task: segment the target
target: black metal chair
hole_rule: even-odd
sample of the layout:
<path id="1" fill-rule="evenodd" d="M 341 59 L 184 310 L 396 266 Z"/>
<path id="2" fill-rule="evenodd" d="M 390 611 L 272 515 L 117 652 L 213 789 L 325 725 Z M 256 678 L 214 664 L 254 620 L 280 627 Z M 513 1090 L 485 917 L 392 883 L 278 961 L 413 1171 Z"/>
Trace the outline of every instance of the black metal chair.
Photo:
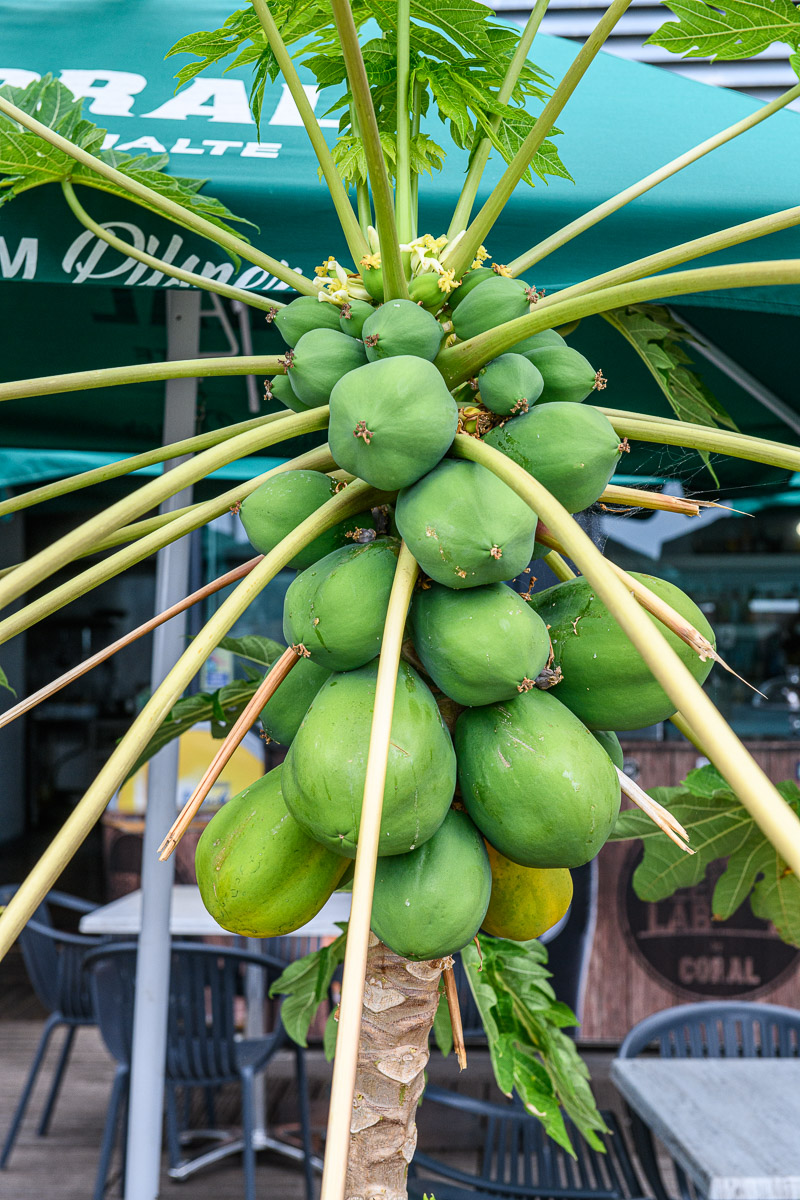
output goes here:
<path id="1" fill-rule="evenodd" d="M 625 1037 L 618 1054 L 619 1058 L 635 1058 L 653 1046 L 662 1058 L 703 1058 L 800 1057 L 800 1012 L 779 1006 L 738 1001 L 709 1001 L 672 1007 L 654 1014 L 638 1023 Z M 642 1119 L 629 1108 L 632 1135 L 638 1158 L 657 1200 L 670 1200 L 659 1166 L 652 1133 Z M 694 1190 L 680 1166 L 673 1162 L 681 1200 L 693 1200 Z"/>
<path id="2" fill-rule="evenodd" d="M 182 1149 L 176 1098 L 177 1088 L 201 1087 L 207 1091 L 228 1083 L 240 1083 L 242 1094 L 243 1151 L 246 1200 L 255 1200 L 254 1082 L 287 1039 L 279 1019 L 272 1032 L 257 1038 L 242 1038 L 236 1032 L 234 1001 L 240 990 L 243 968 L 257 968 L 265 973 L 265 992 L 283 970 L 286 964 L 263 955 L 214 946 L 177 942 L 172 944 L 165 1076 L 167 1141 L 170 1170 L 180 1177 L 188 1164 Z M 97 1021 L 105 1043 L 118 1064 L 109 1103 L 94 1196 L 96 1200 L 102 1200 L 113 1152 L 127 1105 L 132 1049 L 136 947 L 110 946 L 97 949 L 87 956 Z M 307 1200 L 313 1197 L 309 1104 L 303 1047 L 294 1045 Z M 211 1152 L 204 1160 L 220 1156 Z M 126 1135 L 123 1129 L 123 1162 Z"/>
<path id="3" fill-rule="evenodd" d="M 623 1134 L 613 1114 L 602 1113 L 612 1133 L 603 1137 L 605 1155 L 590 1148 L 569 1120 L 566 1124 L 576 1155 L 575 1160 L 547 1135 L 541 1122 L 526 1112 L 520 1104 L 498 1104 L 459 1095 L 430 1085 L 425 1091 L 418 1121 L 422 1127 L 432 1105 L 443 1105 L 473 1120 L 475 1137 L 483 1136 L 481 1169 L 475 1174 L 418 1151 L 412 1162 L 409 1179 L 409 1196 L 419 1200 L 426 1194 L 440 1200 L 499 1200 L 504 1197 L 519 1200 L 623 1200 L 644 1195 L 627 1151 Z"/>
<path id="4" fill-rule="evenodd" d="M 59 908 L 82 914 L 92 911 L 96 906 L 71 895 L 58 891 L 50 891 L 20 935 L 19 942 L 27 972 L 37 997 L 50 1014 L 47 1020 L 25 1083 L 0 1153 L 0 1168 L 6 1167 L 23 1120 L 52 1035 L 59 1026 L 66 1026 L 66 1035 L 59 1054 L 48 1095 L 37 1129 L 39 1137 L 47 1134 L 63 1080 L 77 1028 L 96 1024 L 87 980 L 83 973 L 83 960 L 87 951 L 97 947 L 102 939 L 75 934 L 57 929 L 53 921 L 51 908 Z M 7 904 L 17 889 L 17 884 L 0 887 L 0 904 Z"/>

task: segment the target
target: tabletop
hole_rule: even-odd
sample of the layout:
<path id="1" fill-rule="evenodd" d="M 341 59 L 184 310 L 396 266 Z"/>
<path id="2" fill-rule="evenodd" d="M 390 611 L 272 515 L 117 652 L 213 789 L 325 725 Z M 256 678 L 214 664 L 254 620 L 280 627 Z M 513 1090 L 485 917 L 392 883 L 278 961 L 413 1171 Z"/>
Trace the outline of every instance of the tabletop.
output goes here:
<path id="1" fill-rule="evenodd" d="M 800 1195 L 800 1059 L 716 1059 L 672 1060 L 639 1058 L 612 1062 L 611 1076 L 622 1095 L 665 1145 L 708 1200 L 796 1200 Z"/>
<path id="2" fill-rule="evenodd" d="M 194 885 L 175 885 L 172 890 L 170 921 L 170 934 L 177 936 L 231 935 L 218 924 L 204 907 L 198 887 Z M 94 934 L 136 935 L 141 928 L 142 893 L 139 889 L 83 916 L 79 925 L 81 933 Z M 350 893 L 334 893 L 314 918 L 287 937 L 310 938 L 337 936 L 340 932 L 336 922 L 349 920 L 351 897 Z"/>

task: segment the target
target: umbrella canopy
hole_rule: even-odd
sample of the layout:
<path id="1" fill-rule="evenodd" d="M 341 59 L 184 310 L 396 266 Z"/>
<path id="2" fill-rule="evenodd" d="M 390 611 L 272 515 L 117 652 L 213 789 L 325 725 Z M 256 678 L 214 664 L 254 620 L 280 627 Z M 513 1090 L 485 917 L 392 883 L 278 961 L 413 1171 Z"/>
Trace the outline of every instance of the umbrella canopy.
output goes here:
<path id="1" fill-rule="evenodd" d="M 27 3 L 4 0 L 0 80 L 20 86 L 49 70 L 85 99 L 85 111 L 109 130 L 108 143 L 121 150 L 170 154 L 170 171 L 210 180 L 208 188 L 239 215 L 255 223 L 253 242 L 308 274 L 324 255 L 345 252 L 332 208 L 294 105 L 280 81 L 266 89 L 261 127 L 257 130 L 247 107 L 248 69 L 200 77 L 176 94 L 174 72 L 185 59 L 163 59 L 164 52 L 187 32 L 220 26 L 230 6 L 217 0 L 109 4 L 107 0 Z M 0 219 L 0 275 L 13 286 L 0 288 L 6 327 L 14 329 L 0 370 L 6 378 L 165 357 L 162 313 L 165 289 L 176 286 L 93 239 L 70 215 L 57 187 L 42 187 L 4 207 Z M 601 53 L 560 119 L 562 158 L 576 179 L 518 188 L 488 246 L 501 263 L 684 150 L 751 112 L 758 104 L 742 96 Z M 532 282 L 551 291 L 658 249 L 794 204 L 800 179 L 800 116 L 783 112 L 678 175 L 549 257 L 530 272 Z M 135 451 L 158 440 L 162 390 L 150 386 L 64 397 L 6 403 L 2 415 L 5 445 Z M 795 392 L 789 348 L 800 289 L 784 287 L 715 293 L 684 300 L 693 322 L 790 404 Z M 285 289 L 258 267 L 232 264 L 218 248 L 123 200 L 81 189 L 82 199 L 96 220 L 118 222 L 116 231 L 175 263 L 202 271 L 222 270 L 233 283 L 280 295 Z M 668 412 L 658 390 L 631 350 L 597 318 L 579 328 L 573 343 L 587 350 L 611 381 L 602 399 L 613 406 Z M 431 118 L 428 131 L 449 150 L 446 171 L 422 183 L 421 227 L 438 234 L 446 226 L 462 182 L 466 156 L 453 148 L 440 121 Z M 703 374 L 744 430 L 782 438 L 787 427 L 719 372 L 708 367 Z M 206 427 L 248 416 L 243 380 L 207 380 L 200 389 Z M 713 257 L 715 262 L 800 256 L 800 228 Z M 559 79 L 575 52 L 573 43 L 539 36 L 532 51 L 535 61 Z M 256 312 L 253 316 L 255 352 L 271 353 L 278 343 Z M 500 174 L 503 164 L 494 155 L 487 169 L 482 196 Z M 320 115 L 328 105 L 324 93 L 316 103 Z M 332 142 L 335 122 L 322 119 Z M 736 466 L 737 484 L 751 468 Z M 39 283 L 51 284 L 44 304 Z"/>

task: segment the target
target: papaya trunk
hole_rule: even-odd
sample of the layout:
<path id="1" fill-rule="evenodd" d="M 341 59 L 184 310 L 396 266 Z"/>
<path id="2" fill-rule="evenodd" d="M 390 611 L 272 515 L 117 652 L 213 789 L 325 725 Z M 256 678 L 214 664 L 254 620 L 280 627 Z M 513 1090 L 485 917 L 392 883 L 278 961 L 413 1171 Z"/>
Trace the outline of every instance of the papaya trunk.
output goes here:
<path id="1" fill-rule="evenodd" d="M 438 988 L 442 969 L 451 962 L 447 958 L 415 963 L 399 956 L 370 934 L 345 1196 L 350 1200 L 407 1200 L 407 1171 L 416 1146 L 416 1111 L 424 1086 L 424 1072 L 429 1056 L 428 1042 L 439 998 Z"/>

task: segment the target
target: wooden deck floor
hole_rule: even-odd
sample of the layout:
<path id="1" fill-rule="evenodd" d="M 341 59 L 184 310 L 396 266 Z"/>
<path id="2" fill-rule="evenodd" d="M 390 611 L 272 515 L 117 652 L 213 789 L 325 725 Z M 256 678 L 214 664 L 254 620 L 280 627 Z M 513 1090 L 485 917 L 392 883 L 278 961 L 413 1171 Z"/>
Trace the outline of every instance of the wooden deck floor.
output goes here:
<path id="1" fill-rule="evenodd" d="M 56 1034 L 7 1170 L 0 1172 L 0 1200 L 90 1200 L 94 1188 L 98 1154 L 114 1067 L 95 1029 L 79 1030 L 63 1091 L 48 1137 L 38 1138 L 35 1131 L 59 1043 Z M 41 1032 L 42 1021 L 0 1019 L 0 1137 L 4 1136 Z M 231 1157 L 178 1184 L 169 1179 L 163 1166 L 161 1196 L 169 1200 L 240 1200 L 244 1193 L 240 1157 Z M 486 1052 L 470 1050 L 469 1070 L 460 1076 L 454 1058 L 432 1057 L 429 1076 L 434 1082 L 473 1095 L 499 1099 Z M 257 1195 L 264 1200 L 298 1200 L 305 1196 L 301 1171 L 268 1152 L 258 1154 Z M 268 1101 L 270 1122 L 290 1132 L 296 1117 L 292 1056 L 286 1052 L 270 1067 Z M 308 1054 L 313 1124 L 317 1142 L 326 1119 L 330 1071 L 319 1050 Z M 452 1127 L 435 1127 L 426 1122 L 425 1147 L 439 1153 L 446 1147 L 468 1171 L 475 1168 L 478 1148 L 466 1137 L 462 1146 L 455 1143 Z M 593 1053 L 590 1064 L 600 1105 L 620 1109 L 620 1101 L 608 1079 L 609 1054 Z M 238 1091 L 223 1092 L 217 1112 L 218 1123 L 227 1127 L 238 1122 Z M 120 1194 L 118 1165 L 107 1193 L 110 1198 Z M 203 1113 L 197 1111 L 198 1124 L 204 1123 Z"/>

